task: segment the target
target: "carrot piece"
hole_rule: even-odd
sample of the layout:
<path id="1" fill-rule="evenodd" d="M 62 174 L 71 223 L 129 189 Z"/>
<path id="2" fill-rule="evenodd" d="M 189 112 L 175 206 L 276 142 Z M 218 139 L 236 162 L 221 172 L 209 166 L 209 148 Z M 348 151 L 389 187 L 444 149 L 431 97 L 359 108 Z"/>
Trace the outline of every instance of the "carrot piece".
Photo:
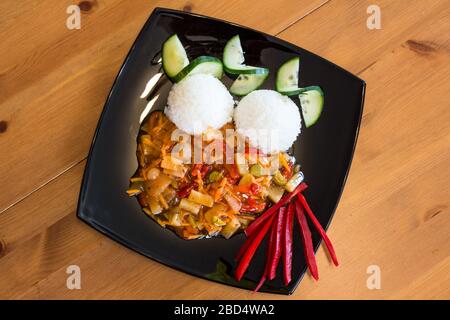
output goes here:
<path id="1" fill-rule="evenodd" d="M 335 266 L 338 266 L 339 264 L 335 251 L 331 242 L 322 226 L 315 216 L 308 204 L 305 197 L 300 193 L 297 196 L 301 204 L 306 211 L 309 217 L 312 221 L 315 227 L 321 236 L 325 243 L 328 251 Z"/>
<path id="2" fill-rule="evenodd" d="M 290 193 L 286 195 L 278 202 L 271 207 L 249 226 L 245 231 L 246 235 L 249 236 L 267 219 L 273 215 L 278 209 L 288 202 L 299 193 L 305 190 L 307 187 L 306 183 L 302 182 L 295 190 Z"/>
<path id="3" fill-rule="evenodd" d="M 235 274 L 235 278 L 239 281 L 241 280 L 251 261 L 254 255 L 262 240 L 267 233 L 272 224 L 273 220 L 276 217 L 272 215 L 257 234 L 242 257 L 237 267 Z"/>
<path id="4" fill-rule="evenodd" d="M 282 254 L 283 262 L 283 266 L 284 282 L 286 286 L 291 282 L 292 266 L 292 251 L 293 229 L 294 207 L 293 203 L 289 203 L 285 217 L 285 221 L 284 225 L 285 225 L 283 232 L 283 256 Z"/>
<path id="5" fill-rule="evenodd" d="M 277 212 L 277 218 L 274 218 L 271 229 L 270 234 L 268 241 L 266 257 L 266 263 L 264 272 L 257 286 L 254 290 L 254 292 L 258 292 L 261 287 L 267 279 L 269 276 L 270 271 L 273 259 L 274 248 L 276 235 L 277 231 L 277 220 L 279 216 L 279 212 Z"/>
<path id="6" fill-rule="evenodd" d="M 314 279 L 318 280 L 319 276 L 318 275 L 318 271 L 314 251 L 311 234 L 304 212 L 303 208 L 299 202 L 295 202 L 295 210 L 298 222 L 300 227 L 303 245 L 305 257 L 308 267 Z"/>
<path id="7" fill-rule="evenodd" d="M 284 219 L 286 207 L 280 207 L 277 217 L 274 223 L 275 229 L 274 227 L 275 232 L 271 254 L 271 263 L 268 275 L 269 280 L 273 280 L 276 276 L 276 271 L 280 260 L 282 248 L 281 245 L 282 231 L 284 228 Z"/>

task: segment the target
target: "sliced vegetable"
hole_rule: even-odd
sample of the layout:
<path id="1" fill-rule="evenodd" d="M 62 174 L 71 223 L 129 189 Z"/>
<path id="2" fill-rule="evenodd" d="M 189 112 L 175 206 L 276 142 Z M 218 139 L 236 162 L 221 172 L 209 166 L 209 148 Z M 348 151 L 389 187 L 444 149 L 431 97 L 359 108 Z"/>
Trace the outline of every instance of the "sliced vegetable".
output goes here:
<path id="1" fill-rule="evenodd" d="M 239 281 L 241 280 L 251 261 L 254 255 L 262 240 L 267 233 L 270 228 L 275 217 L 276 216 L 272 215 L 267 220 L 264 225 L 254 238 L 248 248 L 243 255 L 237 267 L 235 274 L 236 279 Z"/>
<path id="2" fill-rule="evenodd" d="M 191 62 L 185 67 L 177 74 L 173 78 L 174 82 L 179 82 L 189 75 L 198 74 L 209 74 L 219 79 L 223 76 L 223 67 L 222 62 L 218 59 L 214 57 L 210 56 L 199 56 Z"/>
<path id="3" fill-rule="evenodd" d="M 263 166 L 259 164 L 255 164 L 250 168 L 250 172 L 253 176 L 258 177 L 262 176 L 267 174 L 266 170 L 262 167 Z"/>
<path id="4" fill-rule="evenodd" d="M 312 211 L 305 198 L 302 194 L 298 194 L 298 198 L 301 204 L 306 211 L 309 217 L 313 223 L 317 231 L 318 231 L 325 243 L 328 251 L 335 266 L 338 266 L 339 264 L 335 251 L 332 244 L 325 231 L 318 220 L 317 219 Z"/>
<path id="5" fill-rule="evenodd" d="M 243 50 L 241 44 L 239 34 L 230 39 L 227 43 L 224 48 L 223 56 L 223 60 L 225 71 L 231 74 L 266 74 L 270 71 L 266 68 L 263 68 L 244 65 L 245 59 Z"/>
<path id="6" fill-rule="evenodd" d="M 291 96 L 292 95 L 298 95 L 301 89 L 298 86 L 298 79 L 300 59 L 299 56 L 291 59 L 286 62 L 278 69 L 275 82 L 277 91 L 285 95 Z"/>
<path id="7" fill-rule="evenodd" d="M 170 177 L 163 173 L 160 173 L 156 179 L 148 181 L 146 181 L 147 193 L 148 191 L 149 196 L 153 197 L 157 197 L 171 184 L 172 180 Z"/>
<path id="8" fill-rule="evenodd" d="M 174 171 L 183 170 L 184 168 L 182 162 L 175 158 L 169 155 L 166 155 L 162 160 L 160 166 L 164 169 L 168 169 Z"/>
<path id="9" fill-rule="evenodd" d="M 130 186 L 127 191 L 126 191 L 129 196 L 134 196 L 139 194 L 144 191 L 144 181 L 138 180 L 134 180 L 130 185 Z"/>
<path id="10" fill-rule="evenodd" d="M 295 211 L 300 228 L 301 232 L 305 258 L 310 272 L 314 279 L 318 280 L 319 278 L 317 266 L 312 239 L 311 233 L 305 216 L 303 208 L 299 202 L 294 202 L 295 206 Z"/>
<path id="11" fill-rule="evenodd" d="M 294 206 L 291 201 L 288 206 L 285 218 L 285 223 L 283 239 L 283 268 L 284 282 L 286 286 L 291 282 L 292 266 L 292 254 L 293 226 L 294 210 Z"/>
<path id="12" fill-rule="evenodd" d="M 227 192 L 224 196 L 224 198 L 230 207 L 234 214 L 235 213 L 239 213 L 240 210 L 242 205 L 241 202 L 230 194 L 228 193 Z"/>
<path id="13" fill-rule="evenodd" d="M 217 224 L 218 220 L 222 220 L 222 217 L 226 218 L 228 217 L 227 212 L 228 209 L 226 205 L 221 203 L 216 203 L 212 208 L 205 212 L 204 217 L 205 215 L 205 220 L 209 223 Z M 225 225 L 225 222 L 223 222 L 223 225 Z"/>
<path id="14" fill-rule="evenodd" d="M 239 96 L 244 96 L 257 89 L 261 86 L 268 77 L 269 73 L 261 74 L 240 74 L 230 87 L 229 91 L 233 94 Z"/>
<path id="15" fill-rule="evenodd" d="M 168 224 L 172 226 L 178 227 L 183 225 L 182 216 L 181 218 L 181 213 L 176 211 L 170 211 L 168 214 Z"/>
<path id="16" fill-rule="evenodd" d="M 237 262 L 239 262 L 252 243 L 256 237 L 258 233 L 256 232 L 250 236 L 247 237 L 246 240 L 239 250 L 237 254 L 235 255 L 234 260 Z"/>
<path id="17" fill-rule="evenodd" d="M 163 68 L 166 74 L 171 78 L 175 77 L 181 70 L 186 67 L 189 63 L 186 52 L 181 42 L 176 34 L 174 34 L 165 41 L 162 47 L 162 60 Z"/>
<path id="18" fill-rule="evenodd" d="M 215 170 L 211 172 L 208 177 L 208 183 L 213 183 L 218 181 L 222 179 L 223 175 L 222 172 Z"/>
<path id="19" fill-rule="evenodd" d="M 254 178 L 252 174 L 245 174 L 240 180 L 238 186 L 247 188 L 248 190 L 250 187 L 250 185 L 254 182 Z"/>
<path id="20" fill-rule="evenodd" d="M 221 233 L 221 235 L 227 239 L 228 239 L 240 228 L 241 224 L 237 218 L 235 217 L 234 217 L 222 228 Z"/>
<path id="21" fill-rule="evenodd" d="M 181 209 L 188 211 L 197 215 L 201 208 L 201 205 L 185 198 L 181 199 L 181 200 L 179 205 Z M 191 192 L 192 194 L 192 191 Z"/>
<path id="22" fill-rule="evenodd" d="M 275 204 L 271 207 L 265 212 L 245 230 L 246 235 L 249 236 L 258 229 L 259 226 L 265 222 L 268 218 L 272 217 L 275 212 L 282 206 L 287 203 L 294 197 L 299 193 L 305 190 L 307 187 L 306 183 L 303 182 L 292 192 L 284 196 L 279 202 Z"/>
<path id="23" fill-rule="evenodd" d="M 271 201 L 275 203 L 278 203 L 282 197 L 284 193 L 284 188 L 273 184 L 271 184 L 268 189 L 268 196 Z"/>
<path id="24" fill-rule="evenodd" d="M 273 180 L 277 185 L 282 186 L 286 185 L 287 181 L 285 177 L 283 176 L 279 170 L 277 170 L 274 175 L 273 178 Z"/>
<path id="25" fill-rule="evenodd" d="M 288 192 L 292 192 L 304 179 L 304 176 L 302 172 L 300 171 L 296 173 L 291 177 L 291 178 L 286 184 L 284 187 Z"/>
<path id="26" fill-rule="evenodd" d="M 157 215 L 161 213 L 163 209 L 158 200 L 159 199 L 157 199 L 153 197 L 149 197 L 148 200 L 149 207 L 153 215 Z"/>
<path id="27" fill-rule="evenodd" d="M 271 263 L 268 275 L 269 280 L 273 280 L 276 275 L 276 271 L 278 266 L 282 251 L 282 232 L 285 227 L 284 223 L 286 211 L 286 207 L 281 207 L 279 210 L 278 215 L 274 223 L 275 229 L 276 230 L 274 238 L 272 241 L 274 242 L 273 245 L 271 259 Z"/>
<path id="28" fill-rule="evenodd" d="M 208 207 L 212 207 L 214 203 L 214 201 L 213 197 L 208 194 L 206 194 L 199 192 L 195 190 L 192 190 L 189 195 L 188 200 L 189 200 L 198 204 L 203 205 Z"/>
<path id="29" fill-rule="evenodd" d="M 316 123 L 320 116 L 322 112 L 324 103 L 324 94 L 321 88 L 317 86 L 312 86 L 310 87 L 302 88 L 299 94 L 300 103 L 304 120 L 306 127 L 310 127 Z"/>
<path id="30" fill-rule="evenodd" d="M 254 291 L 255 292 L 259 291 L 259 290 L 269 276 L 270 270 L 272 263 L 273 259 L 274 245 L 275 244 L 274 240 L 276 237 L 277 226 L 276 225 L 276 220 L 278 219 L 279 213 L 277 212 L 276 214 L 277 218 L 275 218 L 274 222 L 271 227 L 267 246 L 266 258 L 266 262 L 265 269 L 259 282 Z"/>
<path id="31" fill-rule="evenodd" d="M 160 170 L 157 168 L 150 168 L 152 169 L 148 170 L 146 176 L 147 174 L 147 179 L 151 180 L 155 180 L 159 175 L 160 174 Z"/>

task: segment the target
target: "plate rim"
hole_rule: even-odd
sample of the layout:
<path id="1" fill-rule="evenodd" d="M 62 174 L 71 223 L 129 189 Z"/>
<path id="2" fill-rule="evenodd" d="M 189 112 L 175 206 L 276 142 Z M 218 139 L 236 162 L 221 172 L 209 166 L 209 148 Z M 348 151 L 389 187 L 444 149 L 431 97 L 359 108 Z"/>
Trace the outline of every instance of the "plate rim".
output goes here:
<path id="1" fill-rule="evenodd" d="M 308 50 L 274 36 L 258 30 L 232 22 L 217 18 L 195 13 L 161 7 L 155 7 L 150 14 L 141 28 L 121 65 L 108 93 L 100 115 L 98 119 L 96 127 L 89 150 L 81 182 L 76 211 L 77 218 L 85 223 L 92 228 L 129 249 L 145 257 L 169 267 L 180 272 L 205 280 L 245 290 L 252 290 L 231 283 L 227 283 L 204 277 L 160 259 L 146 254 L 139 250 L 140 248 L 133 246 L 124 238 L 106 229 L 94 219 L 88 217 L 83 214 L 83 207 L 92 155 L 96 145 L 98 135 L 106 114 L 109 110 L 110 100 L 120 77 L 129 62 L 131 54 L 135 51 L 136 45 L 144 32 L 156 19 L 161 14 L 187 15 L 225 24 L 240 28 L 263 35 L 271 41 L 295 52 L 303 51 L 328 64 L 350 76 L 360 84 L 361 94 L 358 117 L 351 151 L 348 156 L 349 160 L 344 176 L 342 180 L 335 205 L 331 211 L 327 224 L 324 228 L 327 231 L 331 224 L 341 199 L 352 165 L 360 130 L 364 107 L 366 87 L 366 82 L 358 76 L 354 74 L 333 62 L 326 59 Z M 301 271 L 299 278 L 293 286 L 285 291 L 272 291 L 264 290 L 264 286 L 259 292 L 282 295 L 292 295 L 300 284 L 306 272 L 306 265 Z M 323 240 L 321 237 L 314 249 L 316 253 Z"/>

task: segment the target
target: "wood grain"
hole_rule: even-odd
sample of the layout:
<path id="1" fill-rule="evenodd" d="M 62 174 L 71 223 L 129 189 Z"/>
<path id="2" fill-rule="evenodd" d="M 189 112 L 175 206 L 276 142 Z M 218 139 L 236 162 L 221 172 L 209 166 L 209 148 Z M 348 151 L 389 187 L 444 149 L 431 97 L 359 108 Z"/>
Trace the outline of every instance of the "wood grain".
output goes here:
<path id="1" fill-rule="evenodd" d="M 6 179 L 14 177 L 14 183 L 0 184 L 0 213 L 20 199 L 21 199 L 86 157 L 97 120 L 106 97 L 119 68 L 140 29 L 151 12 L 157 6 L 189 10 L 239 23 L 275 34 L 283 30 L 328 0 L 300 1 L 283 0 L 278 2 L 262 1 L 258 5 L 245 1 L 228 1 L 218 5 L 214 2 L 206 1 L 189 2 L 181 1 L 130 1 L 119 0 L 97 1 L 83 11 L 80 30 L 68 30 L 65 25 L 67 16 L 66 9 L 70 1 L 47 1 L 43 2 L 25 1 L 19 3 L 8 0 L 9 6 L 6 10 L 5 19 L 0 19 L 0 37 L 4 40 L 0 48 L 0 82 L 1 93 L 0 106 L 0 120 L 8 124 L 6 131 L 0 135 L 0 157 L 0 175 Z"/>
<path id="2" fill-rule="evenodd" d="M 446 1 L 377 1 L 382 11 L 382 30 L 366 29 L 366 9 L 370 1 L 339 1 L 331 0 L 310 14 L 311 9 L 294 13 L 294 3 L 287 9 L 271 8 L 271 1 L 260 1 L 254 11 L 267 15 L 262 19 L 250 13 L 247 2 L 232 1 L 229 7 L 222 2 L 213 7 L 201 2 L 186 3 L 161 1 L 164 6 L 183 7 L 188 5 L 192 11 L 209 14 L 248 25 L 274 34 L 286 28 L 280 37 L 325 57 L 362 77 L 368 84 L 362 125 L 350 176 L 329 233 L 335 244 L 341 263 L 337 269 L 330 264 L 323 248 L 318 253 L 320 280 L 317 284 L 307 275 L 291 299 L 339 298 L 343 299 L 450 298 L 450 209 L 450 110 L 448 106 L 450 87 L 450 10 Z M 21 187 L 0 187 L 0 208 L 6 208 L 29 193 L 33 193 L 0 214 L 0 237 L 4 248 L 0 255 L 0 281 L 0 298 L 74 298 L 241 299 L 277 299 L 286 297 L 252 293 L 198 279 L 163 266 L 122 247 L 76 220 L 74 214 L 79 187 L 85 163 L 84 159 L 96 121 L 109 86 L 133 38 L 146 17 L 141 11 L 149 7 L 128 8 L 124 1 L 109 1 L 107 6 L 100 1 L 87 16 L 91 19 L 83 36 L 74 35 L 74 44 L 81 51 L 73 52 L 59 42 L 66 35 L 56 24 L 49 26 L 47 36 L 36 36 L 35 44 L 26 49 L 37 54 L 57 48 L 62 60 L 50 73 L 39 74 L 39 63 L 12 57 L 16 64 L 0 65 L 0 89 L 6 80 L 25 83 L 19 89 L 9 84 L 5 86 L 8 99 L 0 101 L 0 120 L 8 121 L 7 131 L 0 133 L 0 150 L 10 150 L 9 156 L 0 153 L 0 172 L 7 182 L 20 180 Z M 12 26 L 14 21 L 28 17 L 39 7 L 55 17 L 64 13 L 37 4 L 21 13 L 17 4 L 0 19 L 0 34 Z M 66 290 L 66 267 L 71 264 L 80 265 L 82 272 L 82 290 Z M 366 285 L 369 265 L 378 265 L 382 273 L 382 290 L 369 290 Z M 102 34 L 93 27 L 98 24 L 106 26 L 110 20 L 117 24 Z M 25 27 L 14 35 L 17 43 L 25 35 Z M 37 61 L 51 65 L 44 52 Z M 58 112 L 63 105 L 67 113 Z M 28 79 L 26 70 L 33 71 Z"/>

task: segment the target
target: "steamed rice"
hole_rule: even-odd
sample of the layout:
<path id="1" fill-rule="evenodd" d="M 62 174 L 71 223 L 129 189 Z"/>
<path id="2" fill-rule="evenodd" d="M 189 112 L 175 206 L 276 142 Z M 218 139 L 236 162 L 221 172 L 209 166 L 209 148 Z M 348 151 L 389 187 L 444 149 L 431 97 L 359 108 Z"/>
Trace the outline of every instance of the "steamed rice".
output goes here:
<path id="1" fill-rule="evenodd" d="M 206 131 L 209 128 L 218 129 L 228 122 L 232 121 L 234 102 L 232 97 L 225 86 L 216 78 L 210 75 L 202 74 L 197 74 L 187 77 L 180 82 L 173 85 L 169 94 L 168 100 L 168 104 L 164 112 L 172 122 L 180 129 L 189 134 L 199 134 Z"/>
<path id="2" fill-rule="evenodd" d="M 239 103 L 234 112 L 234 119 L 236 128 L 238 133 L 249 138 L 250 144 L 255 147 L 266 153 L 273 153 L 289 149 L 300 133 L 301 127 L 301 119 L 299 110 L 295 103 L 289 98 L 273 90 L 256 90 L 244 97 Z"/>

